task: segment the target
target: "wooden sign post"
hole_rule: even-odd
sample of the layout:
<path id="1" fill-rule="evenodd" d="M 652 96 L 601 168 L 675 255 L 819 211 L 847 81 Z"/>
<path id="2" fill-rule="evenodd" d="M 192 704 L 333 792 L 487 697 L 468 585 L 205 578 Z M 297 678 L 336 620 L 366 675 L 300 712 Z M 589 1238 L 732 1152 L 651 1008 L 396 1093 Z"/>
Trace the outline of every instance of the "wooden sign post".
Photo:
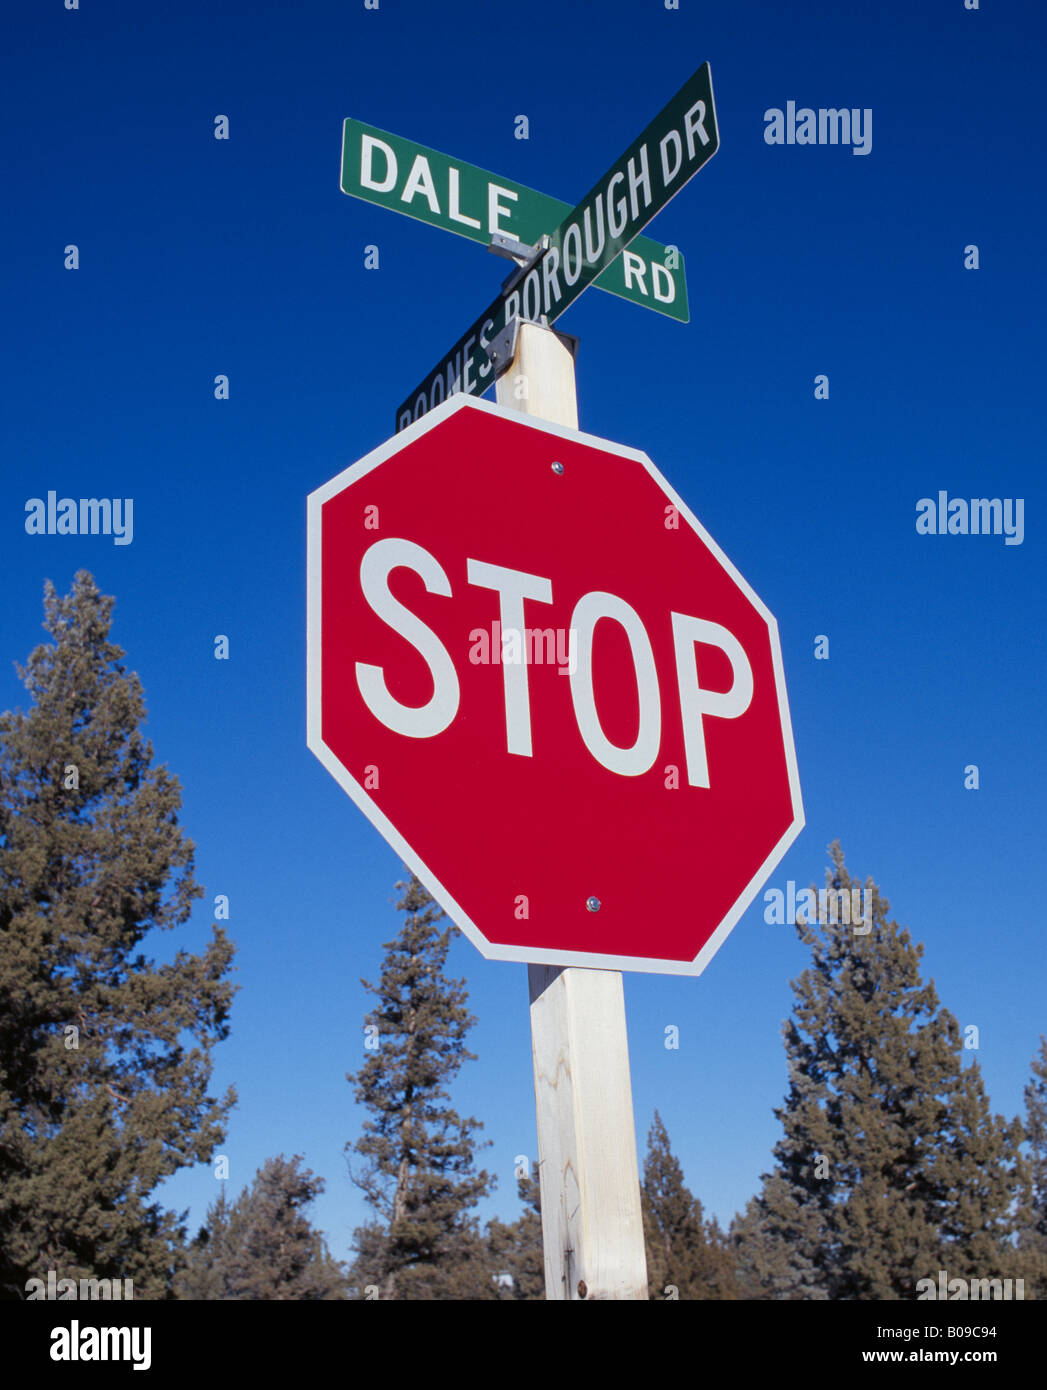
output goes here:
<path id="1" fill-rule="evenodd" d="M 613 970 L 528 965 L 546 1291 L 549 1300 L 647 1299 L 648 1289 L 626 1027 L 622 972 Z M 496 381 L 497 403 L 577 430 L 578 420 L 573 353 L 568 339 L 548 328 L 524 321 L 519 327 L 514 358 Z"/>

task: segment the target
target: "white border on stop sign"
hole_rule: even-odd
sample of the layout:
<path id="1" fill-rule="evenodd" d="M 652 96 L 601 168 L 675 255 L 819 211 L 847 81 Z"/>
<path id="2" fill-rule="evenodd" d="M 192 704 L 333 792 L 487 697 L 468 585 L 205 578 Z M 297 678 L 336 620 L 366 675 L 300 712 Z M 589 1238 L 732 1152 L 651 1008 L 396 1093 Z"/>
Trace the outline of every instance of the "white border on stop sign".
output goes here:
<path id="1" fill-rule="evenodd" d="M 584 432 L 572 430 L 460 392 L 445 400 L 307 496 L 307 746 L 486 959 L 553 965 L 694 976 L 701 974 L 804 827 L 805 823 L 777 623 L 770 611 L 644 452 Z M 628 458 L 641 464 L 767 623 L 793 812 L 792 822 L 697 956 L 691 962 L 533 947 L 503 946 L 490 943 L 470 917 L 323 741 L 321 709 L 322 505 L 461 409 L 483 411 L 509 420 L 514 424 Z"/>

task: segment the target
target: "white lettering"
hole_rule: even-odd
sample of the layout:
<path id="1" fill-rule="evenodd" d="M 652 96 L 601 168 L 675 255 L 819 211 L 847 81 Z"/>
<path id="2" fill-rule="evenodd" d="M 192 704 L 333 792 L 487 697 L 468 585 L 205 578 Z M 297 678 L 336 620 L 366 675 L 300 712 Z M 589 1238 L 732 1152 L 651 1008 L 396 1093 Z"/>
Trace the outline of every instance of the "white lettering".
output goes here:
<path id="1" fill-rule="evenodd" d="M 740 643 L 726 628 L 714 622 L 671 612 L 689 786 L 710 787 L 706 745 L 702 717 L 737 718 L 749 707 L 753 692 L 753 678 L 750 663 Z M 700 643 L 717 647 L 727 655 L 732 669 L 732 687 L 726 692 L 705 691 L 699 687 L 695 643 Z"/>
<path id="2" fill-rule="evenodd" d="M 427 158 L 420 153 L 415 158 L 403 191 L 400 196 L 401 201 L 408 204 L 420 193 L 427 201 L 431 211 L 436 214 L 441 214 L 435 187 Z"/>
<path id="3" fill-rule="evenodd" d="M 525 320 L 537 322 L 541 311 L 541 290 L 539 274 L 537 268 L 532 268 L 528 273 L 523 283 L 523 316 Z"/>
<path id="4" fill-rule="evenodd" d="M 699 99 L 691 109 L 686 113 L 684 121 L 688 152 L 688 157 L 693 159 L 695 155 L 694 135 L 698 133 L 702 146 L 707 145 L 711 138 L 704 128 L 706 109 L 704 101 Z"/>
<path id="5" fill-rule="evenodd" d="M 639 174 L 634 168 L 634 160 L 630 158 L 627 165 L 631 211 L 632 218 L 636 219 L 639 215 L 638 190 L 643 189 L 643 207 L 646 208 L 651 205 L 652 197 L 648 160 L 647 147 L 645 143 L 640 149 L 640 170 Z"/>
<path id="6" fill-rule="evenodd" d="M 675 130 L 670 130 L 662 140 L 659 147 L 660 151 L 663 180 L 663 185 L 667 188 L 676 177 L 682 165 L 682 144 L 680 134 Z M 666 147 L 672 142 L 675 158 L 675 162 L 670 170 Z"/>
<path id="7" fill-rule="evenodd" d="M 577 665 L 570 677 L 570 688 L 579 730 L 588 749 L 602 766 L 623 776 L 638 776 L 650 770 L 657 756 L 661 738 L 661 707 L 654 656 L 649 637 L 639 616 L 625 601 L 610 593 L 594 591 L 583 596 L 575 607 L 570 624 L 572 630 L 577 629 Z M 633 745 L 625 749 L 611 743 L 605 735 L 597 712 L 594 693 L 592 653 L 595 626 L 603 617 L 619 622 L 625 631 L 631 650 L 639 698 L 639 718 L 637 735 Z"/>
<path id="8" fill-rule="evenodd" d="M 454 663 L 443 644 L 431 629 L 399 602 L 389 590 L 388 579 L 393 568 L 408 567 L 421 577 L 428 592 L 451 597 L 451 588 L 447 575 L 432 555 L 417 544 L 401 538 L 387 538 L 374 543 L 363 556 L 360 573 L 362 593 L 375 614 L 416 649 L 429 666 L 434 688 L 431 698 L 420 707 L 404 706 L 389 693 L 382 667 L 357 662 L 355 668 L 358 689 L 371 712 L 388 730 L 414 738 L 430 738 L 444 731 L 454 719 L 459 707 L 460 689 Z"/>
<path id="9" fill-rule="evenodd" d="M 502 632 L 525 632 L 524 600 L 529 599 L 547 604 L 552 602 L 551 580 L 514 569 L 467 559 L 467 573 L 470 584 L 497 591 L 500 600 L 499 617 Z M 527 652 L 519 662 L 502 661 L 508 753 L 532 757 L 532 746 Z"/>
<path id="10" fill-rule="evenodd" d="M 499 200 L 500 194 L 514 202 L 518 201 L 518 194 L 495 184 L 488 184 L 488 233 L 505 232 L 506 228 L 499 225 L 499 218 L 504 217 L 511 217 L 513 209 L 503 205 Z"/>
<path id="11" fill-rule="evenodd" d="M 395 185 L 397 173 L 397 162 L 395 153 L 389 145 L 375 137 L 363 133 L 361 143 L 361 163 L 360 182 L 363 187 L 380 192 L 390 192 Z M 378 149 L 386 159 L 386 177 L 382 180 L 373 179 L 373 152 Z"/>
<path id="12" fill-rule="evenodd" d="M 614 206 L 618 210 L 620 221 L 615 222 L 612 217 L 612 199 L 614 191 L 616 185 L 625 181 L 625 174 L 621 171 L 617 171 L 612 177 L 608 184 L 605 196 L 607 209 L 607 226 L 611 237 L 618 238 L 624 230 L 627 220 L 627 209 L 625 199 L 620 199 Z"/>
<path id="13" fill-rule="evenodd" d="M 675 300 L 676 290 L 675 281 L 667 269 L 656 261 L 652 261 L 650 265 L 652 276 L 652 287 L 654 298 L 662 303 L 671 303 Z M 661 292 L 659 286 L 661 280 L 663 280 L 666 292 Z"/>
<path id="14" fill-rule="evenodd" d="M 484 354 L 484 359 L 479 367 L 478 374 L 480 378 L 486 377 L 492 369 L 492 363 L 485 353 L 490 342 L 489 333 L 494 327 L 494 322 L 488 318 L 484 323 L 481 333 L 480 344 Z"/>
<path id="15" fill-rule="evenodd" d="M 460 171 L 452 166 L 448 172 L 448 189 L 449 203 L 448 214 L 450 219 L 464 225 L 479 229 L 481 225 L 480 221 L 461 212 L 459 202 L 460 197 L 459 188 Z"/>
<path id="16" fill-rule="evenodd" d="M 560 257 L 556 247 L 551 245 L 542 260 L 543 284 L 543 312 L 548 314 L 551 308 L 561 297 L 559 285 L 556 272 L 559 266 Z"/>
<path id="17" fill-rule="evenodd" d="M 459 171 L 454 168 L 448 168 L 448 216 L 452 222 L 461 222 L 466 227 L 480 227 L 480 217 L 466 217 L 459 205 L 459 190 L 457 190 L 457 181 L 459 181 Z"/>
<path id="18" fill-rule="evenodd" d="M 572 287 L 579 279 L 582 267 L 582 259 L 581 230 L 577 223 L 571 221 L 563 238 L 563 261 L 562 265 L 565 282 Z M 573 236 L 573 252 L 575 259 L 573 274 L 570 262 L 570 254 L 572 246 L 572 234 Z"/>
<path id="19" fill-rule="evenodd" d="M 640 293 L 646 297 L 648 293 L 645 282 L 646 264 L 643 258 L 630 250 L 624 250 L 623 255 L 623 261 L 625 277 L 625 288 L 629 290 L 633 276 L 635 276 Z"/>

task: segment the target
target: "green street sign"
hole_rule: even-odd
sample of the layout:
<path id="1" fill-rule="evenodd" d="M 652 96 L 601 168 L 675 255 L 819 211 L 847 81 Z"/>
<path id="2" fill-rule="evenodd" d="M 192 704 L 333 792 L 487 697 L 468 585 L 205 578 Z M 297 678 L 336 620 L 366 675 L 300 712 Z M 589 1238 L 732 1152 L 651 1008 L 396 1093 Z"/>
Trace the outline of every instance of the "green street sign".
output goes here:
<path id="1" fill-rule="evenodd" d="M 529 246 L 559 225 L 571 210 L 571 205 L 469 164 L 353 119 L 344 120 L 340 187 L 343 192 L 487 245 L 494 233 L 504 233 Z M 630 256 L 609 266 L 595 281 L 599 287 L 684 323 L 689 319 L 683 258 L 677 251 L 640 236 L 630 247 Z"/>
<path id="2" fill-rule="evenodd" d="M 705 62 L 581 201 L 551 233 L 546 247 L 523 274 L 510 278 L 509 291 L 498 296 L 395 412 L 397 432 L 455 391 L 481 395 L 493 382 L 495 373 L 486 349 L 514 318 L 550 324 L 618 257 L 653 217 L 718 150 L 719 141 L 709 64 Z"/>

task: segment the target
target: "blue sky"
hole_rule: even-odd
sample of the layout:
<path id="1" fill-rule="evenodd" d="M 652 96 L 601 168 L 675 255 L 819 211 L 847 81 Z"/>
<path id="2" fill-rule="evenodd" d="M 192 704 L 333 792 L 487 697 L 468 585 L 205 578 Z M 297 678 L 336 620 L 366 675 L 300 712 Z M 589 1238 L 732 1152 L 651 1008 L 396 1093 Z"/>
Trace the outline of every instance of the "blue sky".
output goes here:
<path id="1" fill-rule="evenodd" d="M 339 1256 L 365 1212 L 341 1155 L 361 1124 L 343 1075 L 362 1059 L 363 977 L 377 976 L 401 865 L 305 744 L 305 496 L 388 437 L 396 405 L 491 299 L 506 269 L 479 246 L 340 193 L 341 121 L 350 115 L 567 200 L 579 198 L 704 59 L 712 64 L 722 148 L 648 229 L 685 253 L 692 321 L 684 326 L 593 289 L 560 322 L 581 340 L 577 374 L 581 429 L 646 451 L 778 618 L 808 825 L 768 885 L 822 883 L 828 842 L 840 838 L 852 873 L 872 876 L 926 949 L 924 968 L 961 1024 L 980 1028 L 980 1059 L 994 1108 L 1014 1114 L 1047 1016 L 1038 880 L 1044 840 L 1043 277 L 1042 105 L 1030 58 L 1045 30 L 1039 8 L 886 3 L 810 10 L 765 4 L 617 3 L 499 7 L 476 3 L 263 3 L 158 7 L 54 1 L 12 15 L 2 67 L 9 213 L 0 230 L 6 285 L 1 482 L 6 597 L 0 616 L 0 708 L 23 702 L 13 668 L 39 639 L 43 579 L 66 591 L 81 565 L 118 601 L 113 634 L 144 681 L 155 753 L 178 774 L 205 898 L 182 939 L 204 942 L 215 894 L 229 895 L 241 990 L 214 1080 L 241 1093 L 225 1147 L 237 1191 L 269 1154 L 300 1152 L 329 1185 L 316 1214 Z M 639 1142 L 659 1108 L 694 1192 L 725 1222 L 746 1203 L 768 1163 L 786 1078 L 779 1031 L 806 955 L 789 928 L 766 925 L 758 899 L 699 980 L 631 974 L 625 984 Z M 485 1122 L 498 1190 L 481 1214 L 515 1214 L 514 1156 L 536 1148 L 525 966 L 487 962 L 463 939 L 452 953 L 479 1019 L 455 1098 Z M 134 498 L 134 540 L 25 534 L 25 501 L 47 493 Z M 938 494 L 1025 499 L 1025 538 L 917 535 L 916 502 Z M 872 109 L 872 149 L 766 144 L 764 111 L 796 105 Z M 171 1181 L 166 1197 L 199 1221 L 218 1184 L 205 1168 Z M 230 637 L 230 661 L 212 659 L 217 633 Z M 978 764 L 981 788 L 964 790 L 963 768 Z M 229 116 L 230 140 L 213 139 L 215 115 Z M 663 1048 L 665 1025 L 680 1027 L 679 1051 Z M 380 247 L 381 269 L 364 270 L 367 244 Z M 79 246 L 80 269 L 62 268 L 66 245 Z M 229 400 L 214 400 L 216 374 L 229 375 Z M 530 117 L 530 140 L 513 138 L 518 113 Z M 816 635 L 829 636 L 830 660 L 814 660 Z M 829 400 L 815 400 L 815 375 L 829 376 Z M 966 245 L 979 246 L 980 269 L 964 269 Z"/>

